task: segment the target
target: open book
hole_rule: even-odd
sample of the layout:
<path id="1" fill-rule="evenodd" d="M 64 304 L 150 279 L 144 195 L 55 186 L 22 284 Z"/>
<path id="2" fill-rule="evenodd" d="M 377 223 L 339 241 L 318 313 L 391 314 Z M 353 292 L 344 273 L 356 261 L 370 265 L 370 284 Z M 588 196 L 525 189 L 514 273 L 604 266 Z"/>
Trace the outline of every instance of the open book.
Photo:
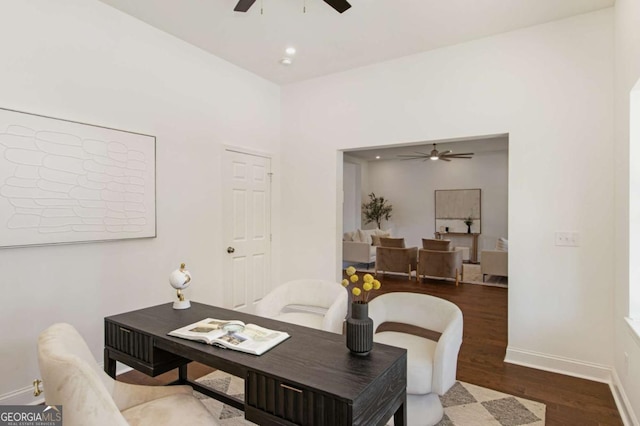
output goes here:
<path id="1" fill-rule="evenodd" d="M 209 318 L 172 331 L 168 333 L 169 335 L 186 339 L 204 342 L 205 343 L 257 355 L 260 355 L 290 337 L 288 333 L 284 332 L 276 331 L 261 327 L 254 324 L 246 324 L 240 321 L 234 320 L 221 320 Z"/>

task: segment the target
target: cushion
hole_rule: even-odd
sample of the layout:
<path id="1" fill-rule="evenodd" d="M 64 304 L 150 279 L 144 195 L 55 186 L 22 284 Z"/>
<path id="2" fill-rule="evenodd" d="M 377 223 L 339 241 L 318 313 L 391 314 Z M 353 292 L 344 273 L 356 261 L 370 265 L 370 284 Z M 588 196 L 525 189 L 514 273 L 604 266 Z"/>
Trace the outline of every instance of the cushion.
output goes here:
<path id="1" fill-rule="evenodd" d="M 407 394 L 426 394 L 432 392 L 433 359 L 434 360 L 437 342 L 410 334 L 389 331 L 374 334 L 374 342 L 381 343 L 407 349 Z"/>
<path id="2" fill-rule="evenodd" d="M 374 246 L 381 246 L 381 242 L 380 238 L 385 237 L 383 238 L 388 238 L 390 237 L 390 233 L 388 232 L 380 232 L 373 235 L 372 236 L 372 242 Z"/>
<path id="3" fill-rule="evenodd" d="M 422 238 L 423 249 L 438 251 L 451 251 L 451 240 L 446 240 L 426 239 Z"/>
<path id="4" fill-rule="evenodd" d="M 352 232 L 347 232 L 343 234 L 343 241 L 353 241 L 354 237 L 354 236 L 356 233 L 356 231 L 350 231 Z"/>
<path id="5" fill-rule="evenodd" d="M 373 243 L 372 239 L 372 235 L 376 234 L 377 229 L 365 230 L 359 229 L 355 232 L 357 232 L 357 241 L 361 242 L 365 242 L 371 245 Z M 356 241 L 356 237 L 354 237 L 354 241 Z"/>
<path id="6" fill-rule="evenodd" d="M 398 238 L 380 237 L 380 242 L 382 247 L 388 247 L 405 248 L 405 243 L 404 238 Z"/>
<path id="7" fill-rule="evenodd" d="M 496 250 L 501 251 L 508 251 L 508 240 L 504 238 L 498 238 L 496 246 Z"/>
<path id="8" fill-rule="evenodd" d="M 324 316 L 310 312 L 288 312 L 286 313 L 282 313 L 272 318 L 276 320 L 295 324 L 307 327 L 318 329 L 322 329 L 323 322 Z"/>
<path id="9" fill-rule="evenodd" d="M 179 394 L 150 401 L 133 407 L 123 411 L 122 414 L 128 423 L 133 426 L 141 426 L 146 425 L 153 426 L 161 424 L 173 424 L 192 425 L 196 426 L 203 425 L 217 425 L 216 421 L 199 399 L 192 395 Z"/>

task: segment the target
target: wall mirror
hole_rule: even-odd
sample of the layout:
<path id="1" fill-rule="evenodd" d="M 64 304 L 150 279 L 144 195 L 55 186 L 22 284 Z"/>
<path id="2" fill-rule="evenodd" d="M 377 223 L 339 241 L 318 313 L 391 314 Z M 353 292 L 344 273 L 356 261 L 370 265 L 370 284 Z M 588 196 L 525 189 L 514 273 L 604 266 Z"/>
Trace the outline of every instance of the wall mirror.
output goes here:
<path id="1" fill-rule="evenodd" d="M 466 233 L 470 233 L 481 234 L 481 189 L 460 189 L 458 190 L 435 190 L 435 232 Z"/>

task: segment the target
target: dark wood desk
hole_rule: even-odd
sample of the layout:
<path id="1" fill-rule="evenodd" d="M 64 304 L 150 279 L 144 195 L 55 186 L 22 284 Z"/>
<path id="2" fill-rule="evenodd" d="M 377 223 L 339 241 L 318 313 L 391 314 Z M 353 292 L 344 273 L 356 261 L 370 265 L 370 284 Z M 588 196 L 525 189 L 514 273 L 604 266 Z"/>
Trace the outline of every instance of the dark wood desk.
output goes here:
<path id="1" fill-rule="evenodd" d="M 110 376 L 115 377 L 116 360 L 151 376 L 179 367 L 179 383 L 189 383 L 197 390 L 245 411 L 245 418 L 260 425 L 384 425 L 393 414 L 395 425 L 406 425 L 406 350 L 376 343 L 369 357 L 353 356 L 346 347 L 344 336 L 193 302 L 192 308 L 175 311 L 170 303 L 112 316 L 105 318 L 105 341 L 104 358 L 105 370 Z M 262 355 L 257 356 L 169 336 L 167 332 L 209 317 L 220 319 L 236 319 L 289 333 L 291 337 Z M 187 380 L 187 366 L 190 361 L 197 361 L 245 379 L 245 402 L 235 399 Z"/>

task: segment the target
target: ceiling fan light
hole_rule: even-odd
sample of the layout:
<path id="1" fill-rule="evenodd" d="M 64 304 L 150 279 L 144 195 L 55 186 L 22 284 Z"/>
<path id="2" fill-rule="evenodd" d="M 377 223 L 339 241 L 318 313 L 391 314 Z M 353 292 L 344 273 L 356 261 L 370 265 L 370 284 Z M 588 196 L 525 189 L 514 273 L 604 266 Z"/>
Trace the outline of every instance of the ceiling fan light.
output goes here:
<path id="1" fill-rule="evenodd" d="M 437 160 L 440 158 L 436 155 L 437 156 L 432 155 L 428 158 L 431 160 Z"/>

